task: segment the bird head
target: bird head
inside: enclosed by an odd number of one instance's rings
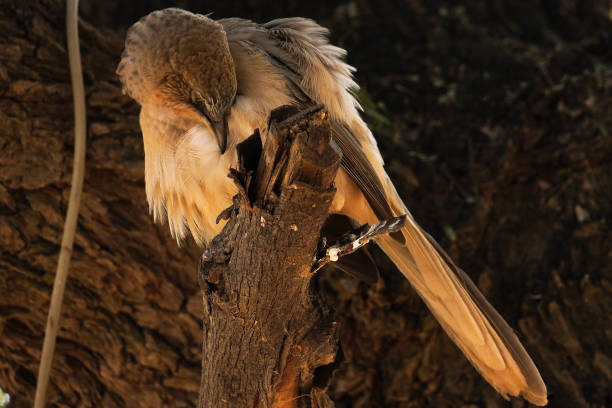
[[[159,104],[195,121],[209,126],[217,138],[221,152],[225,151],[227,135],[227,115],[236,95],[237,85],[234,63],[230,53],[225,31],[220,24],[205,16],[174,8],[152,12],[131,27],[127,34],[124,52],[117,71],[123,85],[124,91],[142,105],[151,104]]]

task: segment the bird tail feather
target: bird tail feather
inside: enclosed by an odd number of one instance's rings
[[[385,236],[377,239],[378,244],[415,288],[433,314],[447,333],[486,380],[504,397],[520,395],[535,405],[546,405],[547,401],[546,387],[535,365],[519,341],[515,333],[485,298],[468,276],[459,268],[455,266],[448,256],[431,237],[419,227],[409,214],[407,221],[401,232],[406,242],[402,243],[390,236]]]

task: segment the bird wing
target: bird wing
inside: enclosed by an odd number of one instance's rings
[[[238,45],[252,53],[263,53],[282,72],[295,99],[301,102],[323,103],[330,112],[333,137],[343,153],[341,164],[344,169],[361,190],[379,220],[393,217],[393,212],[386,198],[385,190],[370,160],[364,153],[362,142],[376,145],[375,139],[367,136],[363,142],[359,140],[342,119],[349,116],[358,117],[356,109],[358,105],[352,94],[345,89],[358,88],[351,76],[353,68],[339,60],[346,52],[342,49],[329,44],[327,40],[327,30],[309,20],[300,18],[280,19],[261,25],[245,19],[231,18],[218,21],[224,26],[230,45]],[[376,159],[382,167],[382,160],[375,147]]]
[[[226,31],[231,50],[235,47],[265,56],[282,74],[296,102],[311,101],[324,104],[331,115],[334,138],[344,154],[342,167],[360,189],[378,219],[409,212],[398,195],[383,168],[383,162],[372,134],[361,119],[357,110],[359,106],[350,90],[357,87],[351,76],[352,68],[341,60],[345,51],[328,43],[327,30],[310,20],[301,18],[277,19],[262,25],[240,19],[219,20]],[[401,232],[403,241],[384,236],[376,241],[415,288],[444,329],[477,369],[494,388],[503,395],[521,395],[536,405],[546,405],[546,388],[535,366],[510,327],[487,301],[465,273],[456,267],[435,241],[420,228],[410,215]],[[350,207],[344,213],[361,222],[370,221],[369,217],[359,213],[363,210],[357,206],[352,214]]]

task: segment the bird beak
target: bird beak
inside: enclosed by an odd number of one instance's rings
[[[217,122],[213,122],[212,125],[216,135],[221,154],[225,154],[224,153],[226,149],[227,137],[227,117],[224,115],[221,121]]]

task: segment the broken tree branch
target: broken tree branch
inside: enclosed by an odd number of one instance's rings
[[[244,192],[235,197],[233,211],[225,212],[230,218],[221,234],[214,238],[203,257],[199,273],[204,303],[204,329],[203,366],[199,407],[269,407],[334,406],[321,388],[313,387],[314,369],[333,362],[337,346],[336,326],[332,315],[311,290],[312,269],[317,251],[320,234],[335,192],[333,182],[342,157],[333,146],[327,114],[318,107],[297,115],[289,108],[283,108],[272,113],[257,170],[245,174],[246,169],[235,173],[235,179],[245,183]],[[254,196],[253,202],[244,202]]]

